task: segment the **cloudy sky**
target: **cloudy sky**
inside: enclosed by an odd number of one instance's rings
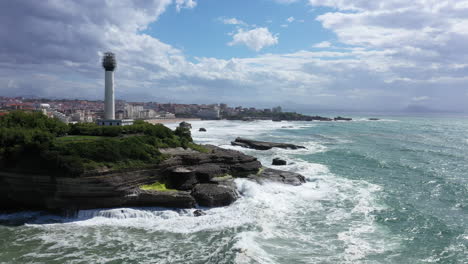
[[[103,99],[103,70],[100,64],[100,57],[106,50],[117,54],[118,66],[115,74],[117,99],[166,102],[207,103],[223,102],[248,106],[272,106],[280,104],[289,108],[387,110],[403,109],[409,105],[425,106],[436,109],[453,110],[468,110],[468,0],[183,0],[13,0],[0,2],[0,95],[36,96],[41,97]]]

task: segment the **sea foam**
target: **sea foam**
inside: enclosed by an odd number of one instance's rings
[[[259,184],[246,179],[236,179],[237,188],[242,197],[230,206],[203,210],[207,214],[196,218],[193,214],[194,209],[170,210],[159,208],[126,208],[83,210],[74,218],[61,218],[31,213],[33,219],[24,226],[29,229],[41,233],[33,238],[44,241],[36,257],[48,258],[50,253],[58,259],[72,258],[78,248],[82,251],[88,251],[88,261],[96,260],[98,254],[102,261],[122,260],[133,261],[152,258],[160,263],[183,262],[188,256],[201,262],[238,263],[314,263],[322,262],[343,263],[358,263],[370,254],[382,252],[393,247],[395,243],[386,239],[385,230],[376,223],[373,213],[383,208],[376,195],[381,189],[378,185],[339,177],[330,172],[327,166],[303,160],[302,156],[327,151],[327,147],[313,140],[295,139],[306,146],[307,150],[290,150],[274,149],[266,151],[249,150],[228,145],[229,141],[238,136],[262,139],[262,135],[275,136],[274,132],[283,129],[284,123],[262,121],[246,122],[216,121],[192,121],[194,128],[192,134],[196,142],[214,144],[229,148],[233,148],[258,157],[268,167],[273,157],[286,158],[289,164],[280,169],[301,173],[308,181],[300,186],[290,186],[277,183]],[[108,248],[111,252],[118,245],[132,252],[131,256],[119,253],[114,255],[91,253],[92,248]],[[301,122],[290,122],[287,129],[302,129],[311,127]],[[205,127],[208,132],[198,132],[198,127]],[[0,214],[0,219],[13,217]],[[31,240],[24,237],[23,243]],[[159,251],[157,255],[150,254]]]

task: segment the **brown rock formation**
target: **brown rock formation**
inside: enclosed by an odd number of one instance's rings
[[[270,181],[276,181],[288,184],[297,185],[304,182],[304,177],[298,174],[270,169],[260,170],[263,166],[255,157],[249,156],[237,151],[224,149],[207,145],[209,153],[202,153],[191,150],[177,149],[169,149],[161,151],[172,156],[151,169],[119,171],[112,171],[83,175],[73,178],[0,171],[0,210],[7,209],[31,209],[72,210],[129,206],[155,206],[175,208],[192,208],[198,204],[204,206],[222,206],[230,204],[237,199],[238,195],[233,181],[235,177],[247,177],[258,182]],[[177,190],[164,191],[141,190],[140,186],[156,182],[166,183],[167,188],[172,188]]]

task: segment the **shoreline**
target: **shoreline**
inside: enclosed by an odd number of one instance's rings
[[[174,118],[170,119],[154,119],[142,120],[151,124],[158,124],[175,123],[179,123],[185,121],[185,122],[194,121],[200,121],[203,119],[197,118]]]

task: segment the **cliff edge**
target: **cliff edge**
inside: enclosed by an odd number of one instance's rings
[[[39,175],[13,172],[0,172],[0,209],[27,209],[72,210],[133,206],[152,206],[174,208],[192,208],[197,206],[212,207],[229,205],[239,197],[234,181],[235,178],[248,178],[258,182],[273,181],[295,185],[301,184],[306,181],[303,176],[295,173],[263,168],[261,164],[255,157],[249,156],[237,151],[224,149],[209,145],[203,145],[209,151],[201,152],[190,149],[176,148],[161,149],[162,153],[170,157],[150,169],[141,169],[99,172],[83,174],[78,177],[62,177],[44,174]]]

